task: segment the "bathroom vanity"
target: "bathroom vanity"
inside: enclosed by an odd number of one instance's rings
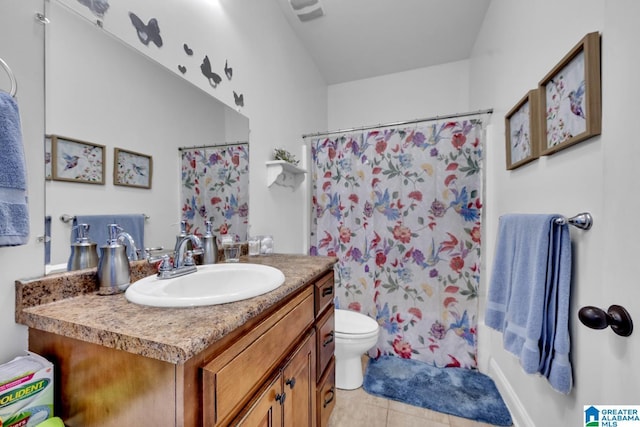
[[[129,303],[123,295],[98,296],[95,269],[60,274],[27,281],[16,281],[16,322],[29,326],[29,350],[42,355],[54,363],[56,370],[56,415],[61,416],[67,426],[111,426],[134,425],[175,426],[221,426],[232,425],[255,426],[326,426],[335,402],[335,372],[333,332],[333,266],[336,258],[295,255],[273,255],[247,258],[241,260],[277,267],[285,274],[285,283],[275,290],[247,300],[213,306],[180,308],[155,308]],[[132,281],[151,274],[152,270],[143,262],[132,265]]]

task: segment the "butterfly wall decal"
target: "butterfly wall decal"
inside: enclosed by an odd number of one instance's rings
[[[225,66],[224,70],[227,78],[229,79],[227,80],[231,80],[233,75],[233,69],[230,67],[228,67],[228,61],[225,61]]]
[[[79,3],[89,8],[94,15],[100,18],[103,18],[105,13],[107,12],[110,6],[107,0],[78,0]]]
[[[238,94],[234,91],[233,90],[235,105],[239,107],[244,107],[244,98],[243,94]]]
[[[185,43],[183,44],[183,48],[186,54],[190,56],[194,55],[193,54],[193,50]]]
[[[162,47],[163,43],[158,23],[155,18],[151,18],[147,25],[134,13],[130,11],[129,16],[133,25],[136,29],[139,40],[146,46],[152,41],[157,47]]]
[[[211,86],[215,88],[222,80],[220,76],[216,73],[212,71],[211,64],[208,56],[205,56],[202,63],[200,67],[203,75],[208,79]]]

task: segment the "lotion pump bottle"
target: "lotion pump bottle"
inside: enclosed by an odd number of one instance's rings
[[[97,244],[90,241],[88,234],[90,226],[84,223],[76,225],[73,229],[76,233],[76,237],[75,242],[71,244],[71,252],[66,269],[69,271],[84,269],[95,267],[98,265]]]
[[[98,266],[97,272],[99,283],[99,289],[98,293],[101,295],[109,295],[124,292],[130,284],[130,267],[129,260],[126,253],[126,247],[120,243],[121,239],[126,233],[119,233],[123,229],[116,224],[107,224],[109,237],[106,245],[101,246],[101,254]]]
[[[212,225],[211,221],[206,221],[205,224],[206,228],[206,232],[202,238],[202,247],[203,251],[202,258],[202,264],[216,264],[218,256],[218,250],[217,246],[216,237],[212,233]]]

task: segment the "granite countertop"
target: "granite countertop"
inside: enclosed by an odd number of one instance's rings
[[[285,274],[285,282],[279,288],[266,294],[242,301],[212,306],[181,308],[157,308],[130,303],[123,294],[104,296],[97,295],[96,269],[56,274],[35,279],[16,281],[16,322],[32,328],[173,363],[183,363],[222,338],[232,331],[284,299],[327,270],[331,269],[336,260],[332,257],[275,254],[270,256],[242,257],[240,261],[269,265],[280,269]],[[132,263],[132,282],[154,272],[144,262]]]

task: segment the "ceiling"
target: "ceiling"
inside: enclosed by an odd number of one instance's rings
[[[288,0],[274,0],[278,2],[290,25],[316,63],[327,84],[334,84],[468,59],[491,0],[320,0],[325,16],[306,22],[301,22],[291,8]]]

